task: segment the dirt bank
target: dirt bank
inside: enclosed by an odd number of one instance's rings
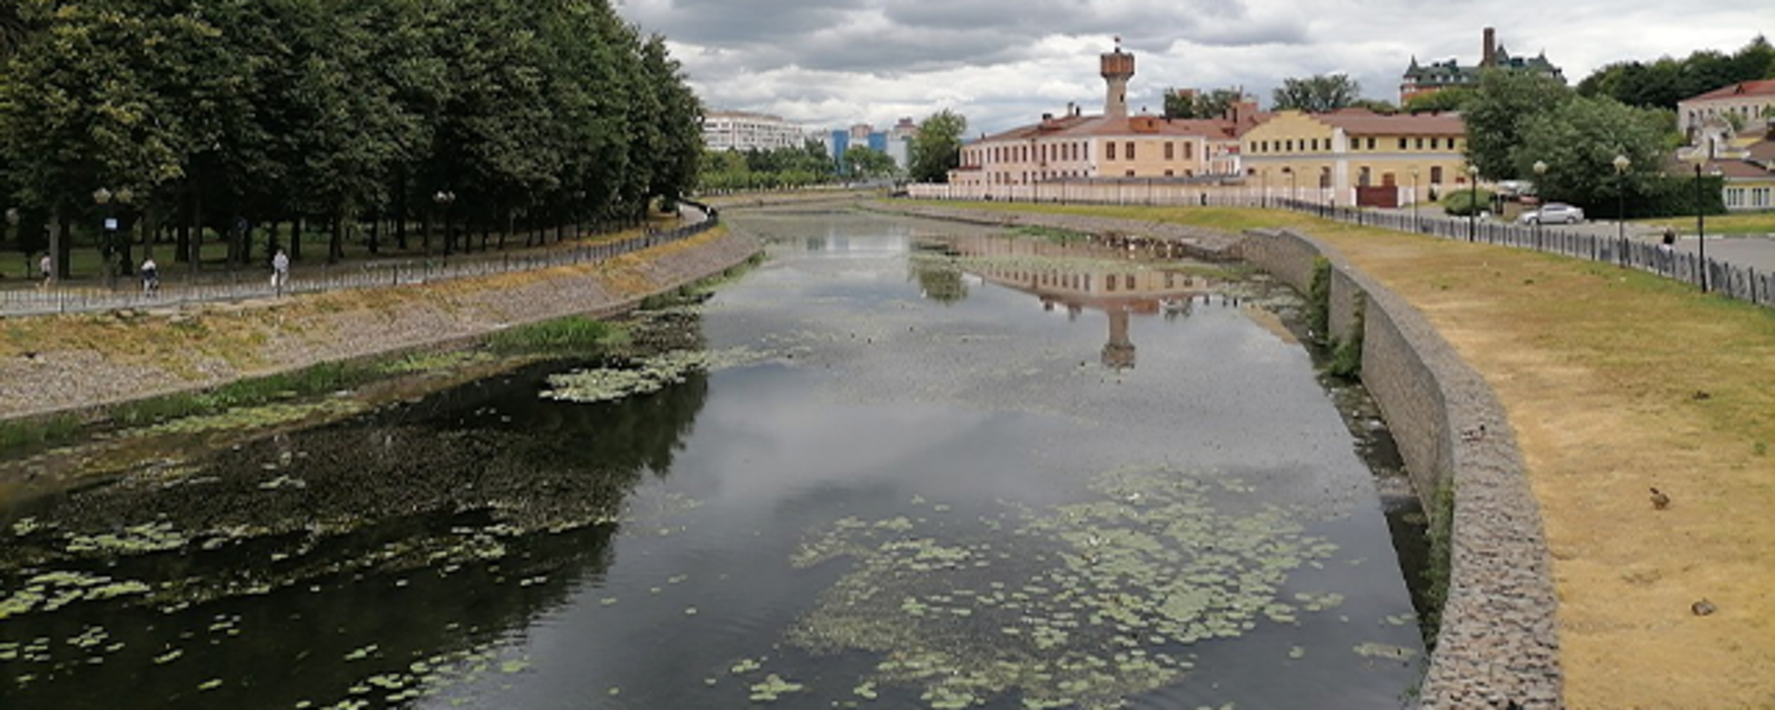
[[[744,261],[759,249],[755,239],[718,229],[704,235],[595,264],[459,281],[154,311],[0,319],[0,419],[73,410],[214,385],[317,364],[462,341],[513,325],[581,313],[609,313],[624,310],[644,297],[710,276]]]

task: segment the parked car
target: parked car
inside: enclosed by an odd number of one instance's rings
[[[1525,212],[1518,217],[1517,222],[1523,224],[1573,224],[1585,221],[1585,216],[1582,209],[1568,204],[1554,202],[1545,205],[1539,209]]]

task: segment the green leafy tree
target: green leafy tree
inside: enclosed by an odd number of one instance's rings
[[[1400,108],[1389,101],[1374,99],[1367,99],[1366,98],[1356,100],[1349,105],[1350,108],[1363,109],[1377,114],[1386,115],[1393,115],[1399,113]]]
[[[1526,72],[1489,69],[1482,71],[1477,91],[1463,113],[1468,138],[1467,156],[1483,177],[1497,180],[1523,177],[1514,152],[1521,143],[1523,126],[1535,117],[1558,108],[1573,98],[1573,92],[1556,80]]]
[[[366,223],[374,251],[378,224],[392,218],[403,242],[408,219],[444,216],[487,232],[537,234],[551,222],[635,220],[656,198],[673,201],[695,180],[701,155],[698,102],[661,37],[643,37],[604,0],[146,0],[0,0],[0,187],[33,222],[90,229],[98,217],[90,195],[96,187],[133,191],[145,239],[173,224],[183,259],[207,231],[229,236],[231,263],[248,262],[247,234],[229,225],[285,221],[327,224],[330,258]],[[454,193],[459,200],[442,216],[429,198],[439,190]]]
[[[1412,114],[1464,111],[1475,94],[1475,90],[1467,87],[1456,86],[1445,88],[1432,92],[1411,97],[1401,107],[1401,111]]]
[[[851,177],[858,179],[870,179],[892,177],[898,173],[898,168],[892,158],[885,153],[861,146],[852,146],[846,150],[844,157],[845,163],[849,168]]]
[[[1164,115],[1169,118],[1186,119],[1212,119],[1224,117],[1231,108],[1244,99],[1243,92],[1237,89],[1217,89],[1203,93],[1192,93],[1188,94],[1174,91],[1166,93]]]
[[[650,192],[669,202],[677,200],[695,184],[703,143],[701,124],[703,113],[700,101],[685,83],[680,63],[669,56],[663,36],[656,34],[651,36],[643,46],[643,63],[662,109],[663,128],[659,152],[655,155],[660,167],[654,172]]]
[[[1544,198],[1580,204],[1592,215],[1613,215],[1624,202],[1640,203],[1631,197],[1650,193],[1664,177],[1666,121],[1663,111],[1629,107],[1609,98],[1577,97],[1531,117],[1521,125],[1521,142],[1512,154],[1515,175],[1533,175],[1532,166],[1538,160],[1548,165],[1547,173],[1537,176],[1537,189]],[[1618,174],[1613,163],[1618,155],[1629,159],[1629,169]]]
[[[1360,97],[1360,84],[1347,75],[1339,73],[1301,78],[1287,78],[1282,86],[1275,89],[1272,95],[1272,108],[1276,110],[1296,110],[1308,113],[1325,113],[1352,106]]]
[[[967,128],[966,118],[945,108],[926,118],[919,126],[911,141],[909,177],[916,182],[935,183],[947,183],[949,171],[959,166],[962,137]]]
[[[1664,57],[1648,63],[1639,61],[1619,62],[1602,67],[1580,82],[1577,88],[1581,96],[1610,97],[1632,106],[1674,109],[1680,101],[1731,84],[1775,76],[1775,48],[1763,36],[1758,36],[1730,56],[1716,50],[1699,50],[1682,59]]]

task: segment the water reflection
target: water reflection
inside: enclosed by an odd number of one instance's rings
[[[554,364],[448,390],[414,403],[320,429],[278,434],[189,465],[145,471],[112,485],[36,502],[9,512],[8,544],[0,549],[5,615],[0,623],[1,705],[11,708],[110,707],[124,686],[146,699],[135,707],[290,707],[372,695],[362,689],[367,678],[381,678],[373,697],[387,699],[427,684],[438,693],[529,662],[500,648],[500,639],[525,628],[612,564],[611,539],[623,519],[656,519],[678,504],[664,499],[637,513],[629,496],[645,479],[667,475],[709,393],[701,374],[656,394],[610,405],[578,406],[543,401],[534,394]]]
[[[1163,314],[1168,318],[1188,317],[1198,296],[1204,299],[1220,285],[1214,279],[1177,268],[1167,248],[1158,243],[1141,247],[1106,244],[1083,240],[1060,242],[1041,239],[983,235],[968,235],[919,245],[921,257],[908,262],[925,298],[948,305],[967,298],[967,275],[1038,297],[1044,311],[1064,310],[1071,319],[1087,309],[1105,313],[1108,321],[1108,337],[1098,358],[1104,366],[1116,370],[1134,369],[1138,351],[1130,336],[1130,317]]]

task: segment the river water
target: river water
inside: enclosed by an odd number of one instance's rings
[[[13,708],[571,708],[898,707],[1378,708],[1406,706],[1424,660],[1411,599],[1364,449],[1281,319],[1299,312],[1296,298],[1243,271],[1038,236],[850,213],[782,212],[733,216],[734,223],[770,239],[769,261],[700,306],[671,306],[650,318],[706,354],[604,370],[591,363],[542,364],[310,430],[282,432],[198,456],[149,461],[123,480],[15,505],[0,517],[0,707]]]

